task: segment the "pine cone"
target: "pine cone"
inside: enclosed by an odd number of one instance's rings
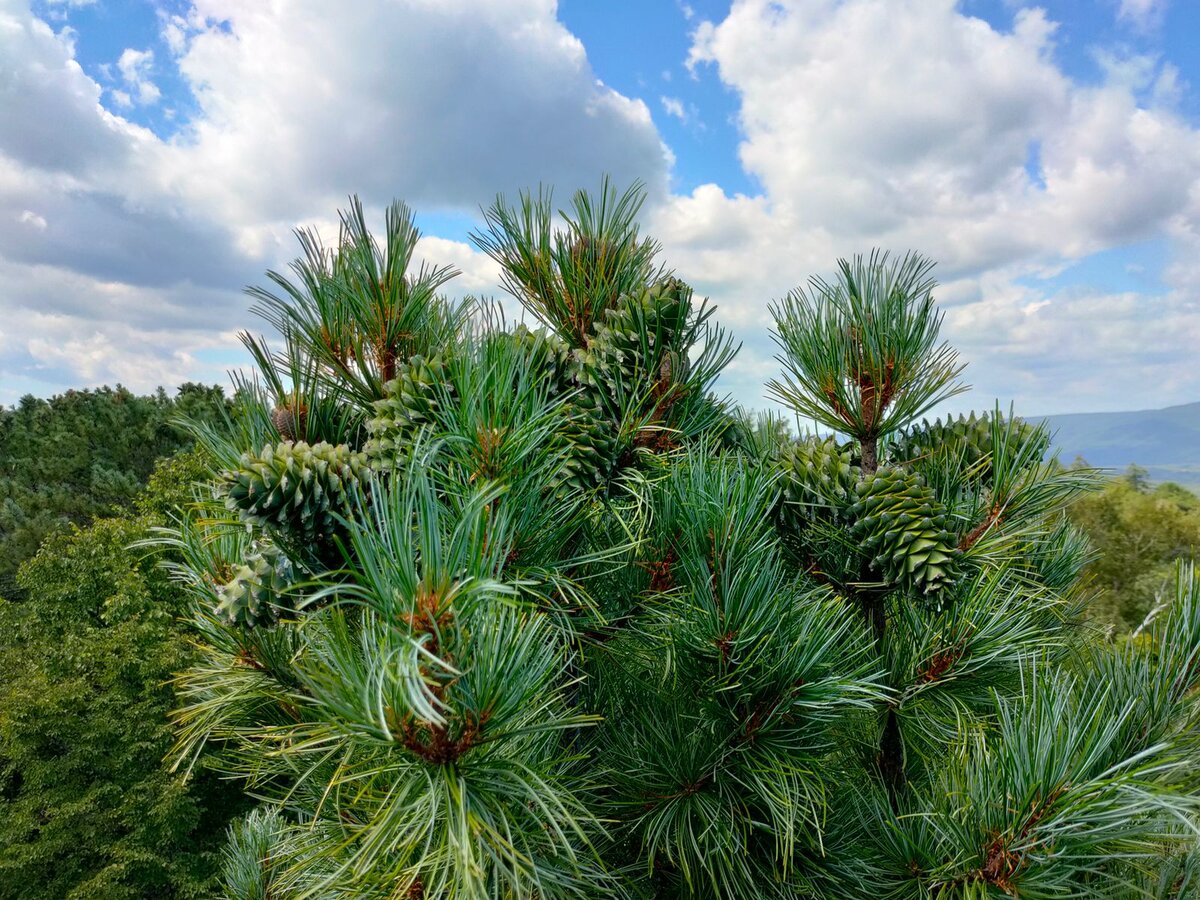
[[[274,544],[264,543],[258,546],[230,581],[217,589],[216,614],[229,624],[247,626],[274,622],[277,618],[278,609],[284,605],[283,597],[294,581],[293,567],[290,560]]]
[[[571,354],[565,342],[552,333],[543,330],[533,331],[521,324],[512,332],[498,336],[511,341],[524,350],[524,354],[529,362],[530,370],[536,373],[551,386],[551,396],[558,396],[573,390],[575,386],[571,369]]]
[[[370,435],[364,450],[373,465],[381,470],[401,468],[420,429],[434,422],[440,407],[438,387],[446,383],[446,363],[439,355],[428,359],[418,355],[412,357],[400,367],[399,374],[385,385],[385,397],[374,404],[376,416],[368,422],[367,429]],[[448,387],[453,397],[453,387]]]
[[[593,396],[580,393],[563,405],[564,424],[560,434],[570,447],[560,484],[565,493],[593,490],[607,481],[616,444],[614,429]]]
[[[870,564],[889,582],[910,587],[926,594],[937,591],[957,577],[960,556],[955,536],[947,528],[947,516],[932,492],[917,475],[894,469],[882,469],[855,486],[856,501],[850,510],[854,520],[852,532],[867,553],[874,554]]]
[[[271,411],[272,422],[284,441],[295,441],[306,437],[308,411],[306,405],[298,399],[282,402]]]
[[[989,458],[993,451],[991,417],[986,414],[978,416],[971,412],[970,416],[947,417],[944,423],[940,418],[932,423],[927,420],[901,437],[897,442],[893,454],[895,459],[918,465],[923,461],[936,457],[959,456],[962,462],[962,471],[970,473],[970,477],[986,485],[991,484],[992,470]],[[1050,438],[1045,429],[1024,421],[1014,423],[1016,441],[1010,451],[1021,452],[1033,443],[1031,457],[1040,461],[1049,449]]]
[[[673,357],[671,351],[691,312],[691,289],[681,281],[671,278],[645,289],[636,295],[622,296],[614,307],[605,311],[604,320],[596,325],[595,334],[587,349],[576,351],[579,383],[597,388],[616,401],[621,397],[643,397],[663,372],[665,359],[669,380],[679,383],[686,375],[686,356]]]
[[[851,451],[832,438],[813,438],[789,444],[778,461],[783,473],[783,501],[781,516],[785,529],[798,530],[813,516],[841,519],[855,498],[854,489],[860,478],[860,469],[852,463]]]
[[[335,515],[348,512],[351,489],[368,474],[365,455],[353,452],[345,445],[333,446],[324,442],[311,446],[306,443],[283,442],[273,447],[268,445],[258,454],[243,453],[238,470],[226,474],[228,489],[226,504],[229,509],[238,511],[243,521],[252,525],[291,528],[299,538],[309,543],[332,534],[336,526]]]

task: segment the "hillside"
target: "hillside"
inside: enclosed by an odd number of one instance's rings
[[[1148,470],[1154,481],[1173,481],[1193,487],[1200,487],[1200,401],[1161,409],[1124,412],[1071,414],[1048,416],[1044,419],[1055,436],[1055,445],[1063,462],[1068,463],[1080,455],[1092,465],[1121,470],[1134,463]]]

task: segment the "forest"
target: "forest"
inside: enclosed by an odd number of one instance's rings
[[[354,201],[333,247],[302,231],[297,261],[248,291],[270,336],[242,336],[256,367],[229,390],[193,384],[143,397],[119,387],[77,391],[0,410],[0,898],[403,897],[1187,898],[1200,896],[1196,686],[1200,686],[1200,589],[1191,572],[1200,538],[1200,497],[1133,467],[1116,474],[1050,455],[1051,434],[997,408],[969,418],[928,418],[965,389],[964,363],[941,337],[931,260],[871,252],[773,302],[779,370],[764,391],[795,418],[749,413],[716,392],[738,344],[636,225],[642,193],[604,187],[557,210],[546,193],[496,199],[473,240],[496,261],[531,325],[508,329],[486,300],[450,296],[451,269],[414,265],[415,217],[396,202],[377,236]]]

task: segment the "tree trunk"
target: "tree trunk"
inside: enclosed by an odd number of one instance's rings
[[[878,466],[878,437],[873,437],[861,439],[861,468],[864,475],[867,476],[873,475],[877,472]]]

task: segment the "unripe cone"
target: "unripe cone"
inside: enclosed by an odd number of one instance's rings
[[[937,591],[957,579],[960,555],[955,535],[948,530],[945,511],[918,475],[894,469],[880,469],[877,473],[858,483],[854,489],[856,500],[849,509],[854,521],[852,532],[866,553],[871,554],[871,566],[890,583],[907,586],[927,594]]]
[[[642,396],[665,371],[668,381],[679,382],[686,376],[687,357],[673,353],[677,335],[685,326],[691,310],[691,291],[684,283],[674,279],[667,279],[636,294],[622,296],[614,307],[606,310],[602,321],[597,324],[594,336],[586,349],[575,351],[579,383],[599,389],[615,402],[621,397]]]
[[[226,504],[229,509],[238,511],[243,521],[253,525],[291,528],[306,543],[331,535],[336,527],[335,515],[347,512],[352,488],[368,473],[365,455],[354,452],[344,445],[334,446],[324,442],[315,444],[284,442],[274,446],[267,445],[259,454],[243,453],[238,470],[226,474],[228,489]]]
[[[784,489],[785,499],[794,503],[840,508],[852,502],[854,487],[860,476],[860,469],[852,463],[851,451],[832,438],[817,439],[811,438],[790,444],[779,458],[784,474]]]
[[[565,342],[552,333],[544,330],[534,331],[521,324],[512,333],[504,336],[523,349],[526,357],[529,361],[531,371],[537,372],[551,386],[551,395],[557,396],[574,389],[574,382],[571,364],[571,353]]]
[[[370,437],[364,449],[373,466],[383,471],[401,467],[420,428],[434,421],[440,403],[438,386],[446,384],[445,362],[439,355],[428,359],[418,355],[412,357],[402,366],[396,377],[385,385],[385,397],[374,404],[375,416],[366,424]]]
[[[561,481],[562,487],[567,491],[590,491],[604,482],[607,477],[616,442],[612,425],[605,417],[594,396],[587,393],[581,393],[571,398],[562,408],[566,422],[560,433],[570,449]]]
[[[971,412],[970,416],[947,417],[944,422],[940,419],[931,422],[924,420],[920,426],[911,430],[897,441],[893,455],[897,460],[916,461],[938,455],[953,454],[962,456],[964,468],[972,472],[972,476],[987,484],[991,482],[991,465],[980,463],[992,453],[992,422],[987,414],[977,416]],[[1016,439],[1009,451],[1018,452],[1031,443],[1037,445],[1030,457],[1039,461],[1049,449],[1049,434],[1043,429],[1024,421],[1018,421],[1013,425]]]
[[[284,594],[294,581],[293,568],[289,559],[273,544],[265,543],[260,545],[249,556],[230,581],[218,587],[216,612],[227,624],[249,626],[275,621]]]
[[[531,366],[550,386],[550,396],[558,398],[566,397],[561,409],[565,422],[559,434],[570,448],[562,476],[556,486],[568,491],[591,491],[605,480],[615,444],[614,429],[604,414],[595,390],[582,389],[576,379],[578,372],[571,352],[563,341],[551,333],[543,331],[534,332],[521,325],[512,333],[512,339],[524,347]]]

